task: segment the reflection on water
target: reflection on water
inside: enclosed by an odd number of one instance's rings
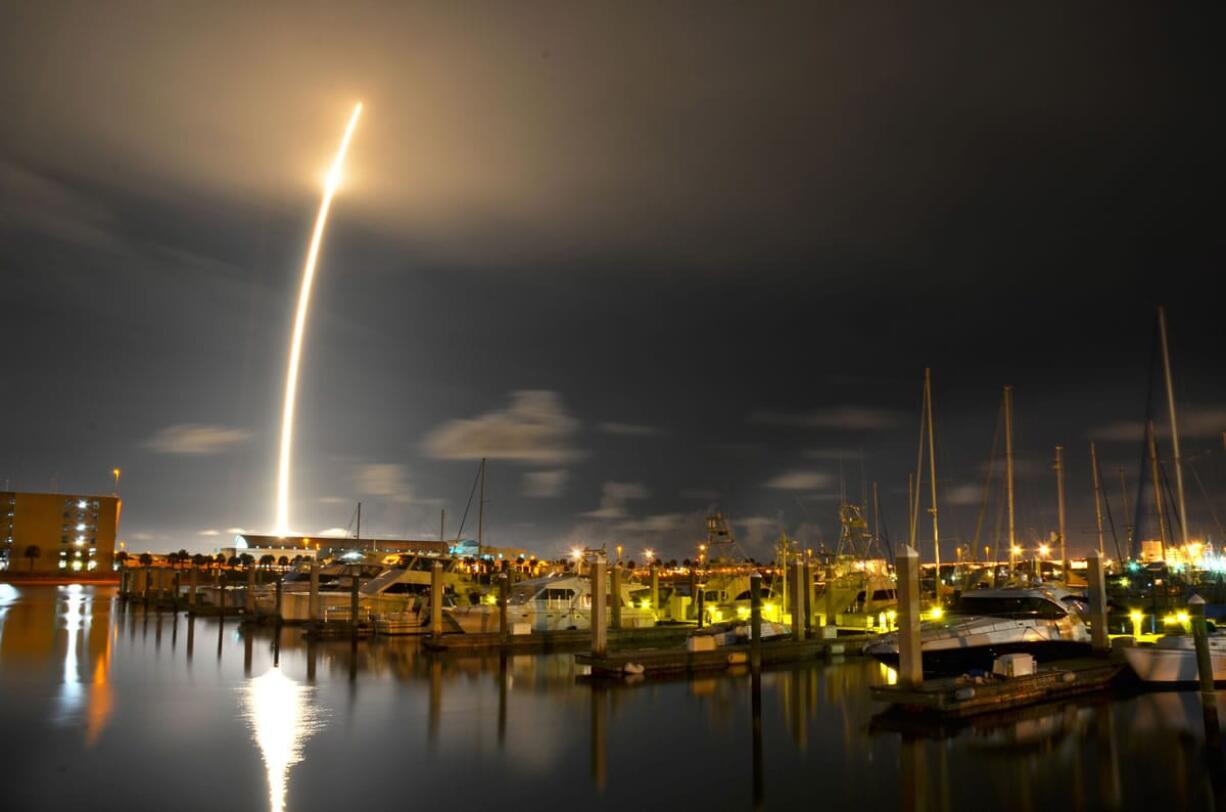
[[[298,629],[256,628],[114,604],[109,590],[90,588],[0,588],[0,711],[8,734],[0,739],[0,760],[22,779],[6,786],[5,809],[87,808],[101,798],[122,798],[124,809],[335,810],[359,784],[363,808],[426,807],[486,810],[503,799],[554,797],[590,809],[781,809],[809,802],[836,809],[963,810],[1222,808],[1226,781],[1220,750],[1207,745],[1196,692],[1165,692],[1084,699],[947,725],[918,724],[871,701],[867,688],[898,676],[875,662],[855,659],[754,673],[745,670],[700,678],[595,680],[578,672],[570,655],[464,657],[431,655],[411,639],[306,642]],[[210,650],[203,668],[195,642]]]
[[[241,698],[244,716],[249,724],[266,768],[269,796],[270,812],[280,812],[284,809],[290,767],[302,761],[302,748],[307,738],[323,727],[321,711],[312,704],[312,689],[286,677],[279,667],[274,666],[260,676],[247,681],[241,690]]]

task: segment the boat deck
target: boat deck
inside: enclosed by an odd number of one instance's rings
[[[892,704],[901,710],[944,716],[962,717],[1014,708],[1102,689],[1108,686],[1124,666],[1110,659],[1088,657],[1044,663],[1033,675],[1010,678],[993,678],[977,685],[961,677],[948,677],[926,680],[918,686],[884,685],[871,687],[871,693],[874,699]]]

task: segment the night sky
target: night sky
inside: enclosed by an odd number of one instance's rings
[[[110,469],[122,467],[123,532],[130,549],[214,549],[240,528],[270,529],[285,356],[302,261],[324,174],[353,102],[366,103],[320,262],[300,388],[292,521],[297,532],[345,531],[361,499],[364,534],[436,537],[443,507],[454,535],[481,456],[489,456],[487,540],[557,556],[573,544],[653,546],[668,558],[692,555],[707,510],[717,505],[733,518],[748,553],[762,557],[782,527],[814,546],[837,539],[837,501],[877,480],[889,535],[904,539],[906,474],[915,464],[923,367],[932,366],[944,556],[973,536],[1004,383],[1015,385],[1019,529],[1027,543],[1055,529],[1054,445],[1066,446],[1071,540],[1079,552],[1094,542],[1088,440],[1097,439],[1117,524],[1123,524],[1118,467],[1135,499],[1156,304],[1167,304],[1188,470],[1190,528],[1221,540],[1226,484],[1222,303],[1224,148],[1222,20],[1191,8],[1108,4],[540,4],[159,4],[6,2],[0,6],[0,322],[4,347],[0,483],[19,490],[111,491]],[[992,499],[981,538],[993,540],[999,509]]]

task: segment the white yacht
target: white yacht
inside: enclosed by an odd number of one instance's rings
[[[507,610],[509,625],[526,624],[533,631],[552,631],[590,628],[592,599],[590,578],[568,575],[528,580],[512,585]],[[655,626],[655,614],[648,604],[645,587],[622,583],[620,591],[621,622],[623,629]],[[499,607],[486,602],[471,606],[458,606],[449,614],[465,632],[497,631],[499,621]]]
[[[960,674],[972,669],[991,671],[994,659],[1003,654],[1018,652],[1030,653],[1039,661],[1075,656],[1089,652],[1090,632],[1080,613],[1079,603],[1072,597],[1050,587],[976,590],[962,594],[953,607],[941,613],[940,618],[921,623],[921,644],[924,673],[934,675]],[[891,632],[865,648],[865,653],[891,665],[898,665],[898,634]]]
[[[1194,640],[1191,635],[1169,635],[1161,638],[1153,645],[1132,645],[1122,649],[1125,658],[1132,669],[1142,681],[1158,683],[1196,683],[1199,678]],[[1226,635],[1212,633],[1209,637],[1210,656],[1215,681],[1226,681]]]

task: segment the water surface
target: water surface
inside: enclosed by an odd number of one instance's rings
[[[764,672],[758,680],[745,673],[690,680],[592,683],[567,655],[466,658],[431,656],[410,639],[306,644],[298,629],[243,631],[238,625],[123,606],[108,587],[16,587],[0,584],[0,759],[6,766],[4,809],[246,810],[521,809],[751,809],[1056,810],[1221,808],[1226,791],[1203,735],[1199,698],[1195,692],[1160,692],[1047,706],[955,729],[915,728],[892,719],[867,691],[892,675],[880,665],[861,659]]]

